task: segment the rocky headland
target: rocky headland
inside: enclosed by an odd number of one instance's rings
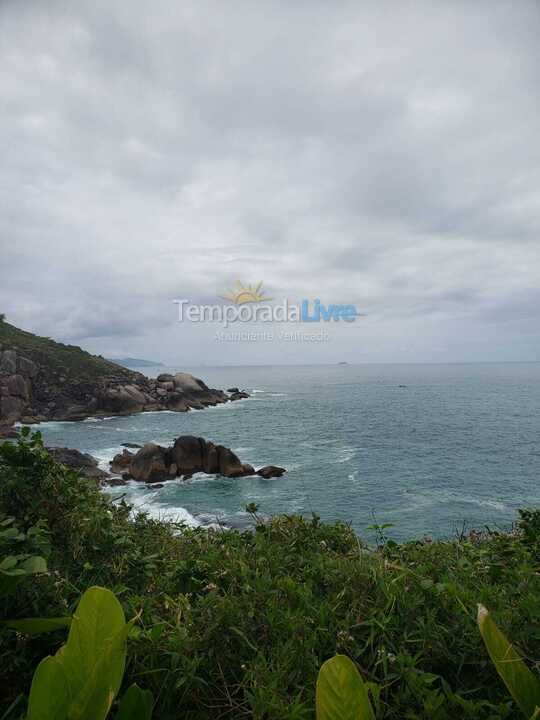
[[[4,436],[12,433],[11,427],[15,422],[31,423],[53,420],[80,420],[90,416],[123,415],[148,411],[168,410],[182,412],[246,398],[248,394],[234,387],[228,392],[208,387],[203,381],[187,373],[163,374],[154,379],[87,352],[76,346],[67,345],[23,331],[4,321],[0,321],[0,430]]]

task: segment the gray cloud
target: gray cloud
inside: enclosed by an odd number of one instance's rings
[[[0,125],[4,160],[0,168],[0,304],[11,320],[29,329],[76,343],[105,354],[149,354],[170,362],[244,362],[365,360],[539,359],[540,144],[537,135],[540,101],[538,86],[540,11],[535,1],[505,2],[331,3],[163,2],[54,2],[34,2],[0,5],[0,92],[4,107]],[[323,347],[233,345],[216,349],[211,327],[177,326],[174,297],[210,302],[239,277],[248,282],[263,280],[274,298],[320,297],[327,302],[356,302],[369,317],[353,326],[331,328],[332,342]]]

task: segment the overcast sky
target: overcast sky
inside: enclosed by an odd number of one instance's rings
[[[436,2],[252,2],[17,1],[0,0],[0,143],[0,308],[14,324],[109,356],[134,355],[177,365],[294,362],[540,360],[540,4],[536,1]],[[275,300],[319,297],[325,303],[354,303],[366,316],[353,323],[326,326],[329,342],[215,342],[217,326],[178,324],[174,298],[213,303],[237,280],[261,282]]]

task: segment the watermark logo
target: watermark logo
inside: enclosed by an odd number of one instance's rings
[[[305,298],[297,302],[292,302],[287,298],[280,302],[272,303],[273,298],[267,296],[262,289],[262,281],[255,285],[247,284],[237,281],[236,286],[221,298],[228,304],[195,304],[186,299],[175,299],[174,303],[178,305],[178,322],[217,323],[226,328],[233,323],[323,323],[338,322],[351,323],[364,314],[358,312],[356,305],[339,303],[324,303],[318,297],[312,300]]]
[[[272,300],[273,299],[265,295],[262,289],[262,280],[255,286],[249,285],[245,285],[238,279],[234,288],[222,297],[236,305],[240,305],[250,303],[258,303]]]

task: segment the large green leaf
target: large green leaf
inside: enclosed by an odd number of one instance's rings
[[[94,587],[85,592],[72,619],[67,643],[52,658],[48,658],[38,667],[32,685],[28,720],[104,720],[119,689],[124,672],[126,652],[126,639],[133,623],[126,624],[123,611],[114,594],[102,588]]]
[[[317,720],[376,720],[369,698],[367,689],[355,665],[347,656],[337,655],[324,663],[320,670],[317,682],[316,693],[316,714]]]
[[[58,617],[56,618],[27,618],[3,621],[0,624],[24,634],[29,635],[37,635],[62,628],[70,627],[72,621],[72,617]]]
[[[126,641],[132,622],[125,625],[116,636],[106,642],[100,658],[94,666],[90,675],[71,705],[69,716],[69,720],[103,720],[106,716],[119,689],[124,672],[126,653]]]
[[[151,720],[153,704],[153,696],[150,691],[141,689],[134,683],[126,692],[122,698],[115,720]]]
[[[56,657],[47,657],[40,663],[35,671],[31,687],[28,705],[27,720],[66,720],[68,711],[70,698],[68,684],[63,670]]]
[[[518,706],[527,718],[534,717],[537,707],[540,707],[540,680],[527,667],[517,652],[497,626],[484,606],[478,605],[478,623],[481,634],[490,656],[498,672]]]
[[[63,667],[67,677],[72,695],[75,699],[83,691],[97,664],[104,659],[104,653],[110,643],[125,627],[125,617],[120,603],[112,592],[104,588],[92,587],[84,593],[73,616],[67,643],[58,651],[57,656]],[[120,686],[124,669],[125,651],[123,655],[115,653],[116,662],[111,665],[112,677],[110,678],[111,688],[116,696]]]

